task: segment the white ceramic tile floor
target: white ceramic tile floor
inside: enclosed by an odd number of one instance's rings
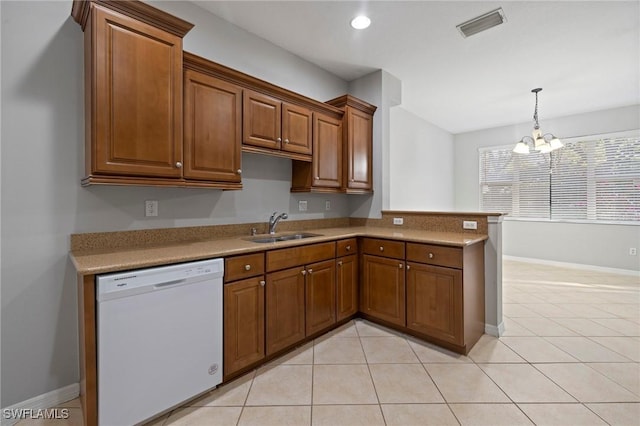
[[[468,425],[528,424],[547,425],[602,425],[639,426],[640,412],[640,279],[636,277],[578,270],[510,261],[504,261],[503,272],[505,335],[498,339],[485,335],[468,356],[463,356],[367,322],[356,320],[200,398],[153,421],[152,425],[308,425]],[[48,423],[23,421],[18,424],[48,424],[60,426],[79,423],[80,409],[72,408],[72,420]]]

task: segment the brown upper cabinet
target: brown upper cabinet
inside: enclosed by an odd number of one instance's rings
[[[292,158],[292,192],[332,192],[363,193],[372,192],[372,122],[376,107],[348,95],[323,103],[181,50],[182,39],[194,25],[139,1],[74,0],[71,14],[84,30],[85,82],[85,178],[81,181],[84,186],[94,184],[205,187],[225,189],[241,189],[241,155],[243,151]]]
[[[188,180],[203,181],[209,186],[213,186],[213,182],[217,182],[222,189],[242,189],[241,180],[242,91],[240,87],[200,72],[186,69],[184,79],[184,178]],[[185,62],[185,68],[189,63]]]
[[[182,38],[193,25],[140,2],[73,1],[72,16],[83,28],[85,40],[85,161],[86,177],[82,180],[83,185],[96,184],[132,184],[175,185],[182,175]]]
[[[268,154],[279,155],[278,151],[283,151],[287,157],[296,158],[306,161],[310,160],[312,153],[312,112],[307,108],[285,102],[273,97],[250,90],[246,90],[244,95],[243,108],[243,127],[244,135],[243,144],[251,146],[244,149],[250,151],[252,147],[256,147],[256,152],[266,153],[259,148],[265,148],[273,151],[267,151]]]
[[[292,192],[342,192],[342,123],[340,119],[319,113],[315,113],[313,117],[313,155],[311,164],[294,160],[292,164]]]
[[[373,191],[372,164],[373,117],[376,107],[354,97],[350,95],[345,95],[326,102],[344,110],[343,123],[343,147],[342,156],[343,160],[342,187],[345,193],[368,193]]]

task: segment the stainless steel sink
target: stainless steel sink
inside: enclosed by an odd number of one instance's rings
[[[262,236],[247,238],[245,240],[257,243],[272,243],[286,241],[303,239],[311,237],[321,236],[320,234],[308,233],[297,233],[293,234],[289,234],[269,236]]]

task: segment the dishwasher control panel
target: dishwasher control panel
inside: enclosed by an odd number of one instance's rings
[[[128,295],[140,288],[151,286],[158,288],[187,284],[196,280],[215,278],[223,276],[224,268],[224,263],[222,259],[212,259],[201,261],[191,262],[187,264],[178,264],[130,271],[99,275],[97,279],[97,286],[96,297],[98,301],[110,297],[119,297],[124,291]]]

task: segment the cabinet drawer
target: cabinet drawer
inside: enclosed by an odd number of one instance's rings
[[[380,239],[364,238],[362,246],[362,252],[365,254],[388,257],[391,258],[404,259],[405,255],[405,243],[403,242]]]
[[[265,270],[264,253],[260,251],[260,253],[230,257],[225,259],[225,282],[229,282],[264,274]]]
[[[317,262],[328,259],[335,258],[336,246],[336,242],[327,242],[318,244],[281,249],[268,251],[266,255],[267,271],[269,272],[301,265]]]
[[[463,265],[463,256],[462,249],[463,248],[425,244],[407,243],[407,260],[434,265],[462,269]]]
[[[337,241],[336,246],[336,257],[340,257],[358,253],[357,252],[357,239],[353,238]]]

